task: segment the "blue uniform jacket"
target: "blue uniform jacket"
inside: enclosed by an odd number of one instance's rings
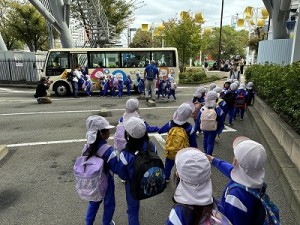
[[[231,222],[234,225],[262,225],[264,221],[264,216],[259,217],[258,215],[261,215],[261,211],[258,210],[261,209],[261,202],[255,197],[246,191],[240,188],[236,187],[232,188],[228,193],[227,188],[234,182],[231,178],[230,174],[232,169],[233,169],[233,165],[225,161],[214,158],[211,165],[213,165],[228,178],[231,180],[227,185],[224,191],[221,202],[222,209],[224,214]]]
[[[132,179],[133,174],[135,157],[134,153],[129,152],[126,148],[121,151],[119,161],[116,165],[117,165],[117,173],[122,180],[125,180],[130,182]],[[145,141],[143,145],[143,148],[139,151],[147,151],[148,144],[149,143]],[[151,151],[157,154],[156,146],[151,142]]]
[[[216,129],[217,134],[221,133],[222,129],[223,131],[224,125],[224,113],[222,109],[218,106],[216,106],[215,111],[216,109],[217,117],[217,131]],[[202,112],[205,109],[202,107],[195,122],[195,126],[194,130],[196,131],[200,129],[200,126],[201,120],[200,120]]]
[[[193,127],[190,123],[189,126],[186,127],[185,130],[189,138],[189,143],[190,147],[194,147],[197,148],[196,133],[196,131],[195,133]],[[169,122],[168,122],[158,130],[158,134],[165,133],[169,132],[173,126],[170,120]]]
[[[145,126],[146,124],[146,129],[147,133],[153,133],[157,132],[160,128],[156,126],[150,126],[144,119]],[[123,118],[122,116],[119,120],[119,123],[122,123],[123,122]]]

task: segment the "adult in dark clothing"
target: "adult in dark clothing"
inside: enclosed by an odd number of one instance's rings
[[[156,79],[160,78],[159,77],[159,72],[155,64],[157,63],[153,60],[152,60],[150,65],[147,66],[144,71],[144,80],[146,81],[145,84],[145,93],[147,101],[150,97],[149,96],[149,88],[151,91],[151,97],[153,101],[155,101],[155,97]]]
[[[37,98],[37,102],[40,104],[45,103],[52,103],[52,101],[48,96],[47,90],[48,90],[51,83],[46,77],[42,77],[37,86],[35,95],[33,95]]]

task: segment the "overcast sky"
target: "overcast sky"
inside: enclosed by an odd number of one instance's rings
[[[180,11],[189,11],[193,13],[200,11],[204,13],[204,18],[207,22],[203,25],[206,27],[213,26],[219,26],[220,22],[221,12],[221,8],[222,0],[144,0],[145,5],[134,12],[135,20],[131,26],[131,27],[138,28],[144,23],[150,24],[154,23],[155,26],[159,25],[163,21],[167,21],[171,18],[179,18]],[[224,6],[223,25],[231,25],[231,19],[233,14],[239,13],[241,18],[244,10],[247,6],[251,6],[255,8],[264,7],[262,0],[224,0]]]

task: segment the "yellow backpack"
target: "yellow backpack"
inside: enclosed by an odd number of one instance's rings
[[[189,146],[189,138],[184,128],[186,125],[190,125],[187,123],[182,126],[174,125],[173,126],[170,130],[167,136],[166,141],[164,154],[166,158],[172,159],[174,160],[176,155],[178,151]]]

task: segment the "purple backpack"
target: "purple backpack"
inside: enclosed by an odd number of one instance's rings
[[[108,184],[107,180],[109,175],[104,171],[104,160],[101,158],[106,151],[109,147],[111,146],[107,144],[103,144],[99,149],[97,153],[99,157],[95,156],[90,157],[87,161],[87,156],[81,156],[76,159],[73,170],[74,171],[74,175],[76,179],[76,190],[79,196],[82,200],[91,201],[101,201],[105,196]],[[83,153],[87,151],[90,145],[84,145]]]
[[[114,135],[114,149],[115,149],[119,152],[123,150],[125,147],[127,142],[125,138],[125,130],[124,126],[122,122],[118,122],[120,123],[116,126],[116,131]]]

